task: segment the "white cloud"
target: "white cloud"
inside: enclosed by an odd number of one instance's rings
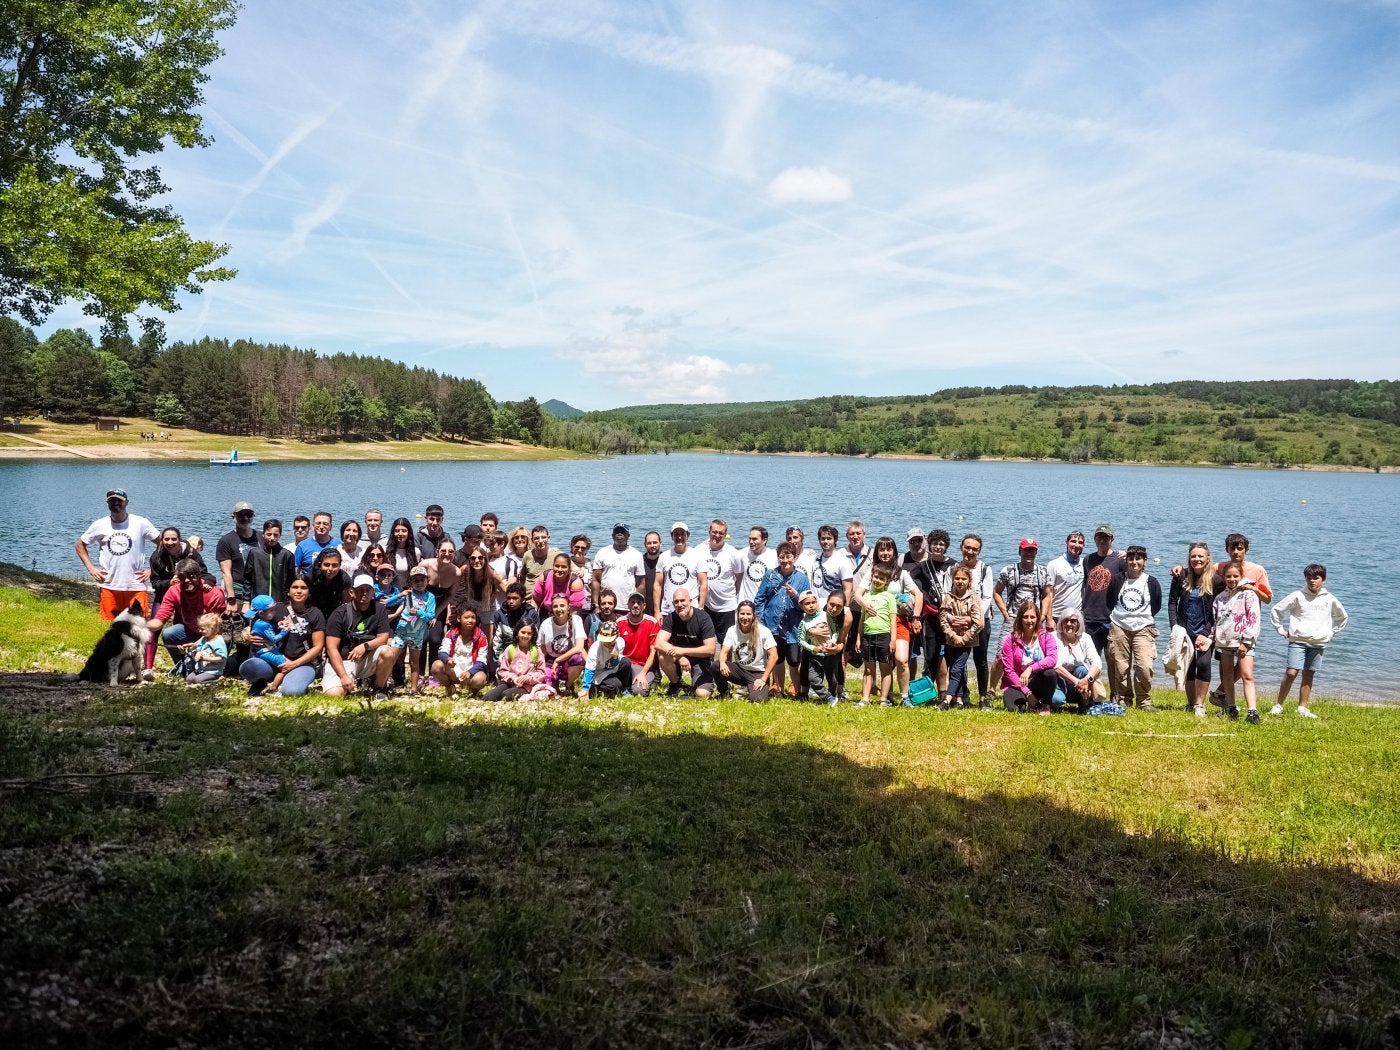
[[[299,255],[304,251],[308,237],[320,226],[332,220],[345,204],[351,193],[350,186],[338,184],[330,187],[319,203],[312,209],[299,215],[294,219],[290,236],[268,254],[275,262],[285,262]]]
[[[770,183],[768,189],[769,200],[781,204],[804,202],[809,203],[837,203],[849,200],[852,195],[852,185],[849,178],[835,173],[824,167],[791,167],[778,174]]]
[[[627,399],[645,401],[691,403],[745,400],[744,381],[766,373],[766,366],[733,364],[710,354],[696,352],[673,334],[679,320],[667,318],[652,326],[631,323],[600,336],[573,335],[566,340],[557,356],[576,363],[585,375],[596,378]]]

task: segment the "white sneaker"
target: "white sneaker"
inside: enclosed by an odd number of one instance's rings
[[[1194,714],[1196,718],[1206,718],[1206,708],[1202,705],[1194,705]]]
[[[1319,717],[1308,708],[1300,705],[1296,711],[1297,715],[1305,718],[1316,719]]]
[[[1269,714],[1275,716],[1282,715],[1284,712],[1283,704],[1276,704],[1270,709]]]

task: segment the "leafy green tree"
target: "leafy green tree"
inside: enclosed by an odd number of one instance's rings
[[[157,395],[154,401],[152,412],[154,418],[159,422],[167,426],[181,426],[187,421],[187,414],[183,405],[175,395],[167,392]]]
[[[281,429],[281,412],[277,397],[273,392],[269,391],[264,394],[261,409],[261,425],[264,434],[270,437],[276,437],[280,435]]]
[[[381,436],[385,433],[389,417],[389,412],[383,401],[377,397],[370,397],[365,400],[364,405],[366,431],[370,434],[376,436]]]
[[[502,440],[519,440],[521,436],[521,430],[519,418],[514,409],[507,404],[501,404],[495,410],[493,416],[493,428],[496,436]]]
[[[345,381],[339,388],[336,398],[336,411],[340,432],[342,436],[363,431],[366,418],[366,399],[363,391],[355,382]]]
[[[542,410],[536,398],[531,396],[513,406],[517,414],[521,428],[524,433],[524,439],[533,443],[540,443],[544,433],[544,420]]]
[[[318,437],[335,429],[338,417],[336,400],[326,388],[311,382],[304,388],[298,404],[298,421],[304,432],[311,437]]]
[[[108,395],[107,376],[101,360],[86,333],[78,333],[82,338],[57,338],[65,333],[60,330],[46,341],[40,391],[42,401],[46,409],[61,418],[91,417],[100,413]]]
[[[483,384],[474,379],[454,381],[442,411],[442,425],[445,432],[472,440],[488,440],[493,436],[495,404]]]
[[[107,391],[106,408],[116,415],[131,411],[135,389],[135,385],[131,368],[123,358],[107,350],[99,350],[98,357],[105,376]]]
[[[121,318],[146,305],[173,311],[178,291],[198,292],[204,282],[232,278],[233,270],[214,266],[228,247],[191,238],[174,212],[157,201],[167,190],[156,167],[136,167],[138,159],[174,144],[186,148],[207,145],[199,112],[206,67],[222,53],[214,37],[234,21],[238,0],[154,0],[111,2],[64,0],[10,0],[0,5],[0,309],[35,325],[65,300],[78,300],[89,315]]]
[[[33,411],[37,404],[38,394],[33,357],[38,342],[32,330],[7,317],[0,317],[0,417],[20,417]]]
[[[419,438],[424,434],[437,429],[438,425],[437,418],[431,410],[421,406],[406,406],[399,409],[394,416],[394,435],[402,440]]]

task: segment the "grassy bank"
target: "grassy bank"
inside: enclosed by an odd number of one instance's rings
[[[1400,1035],[1400,785],[1396,711],[1322,705],[1323,720],[1269,719],[1257,729],[1173,711],[1106,719],[658,700],[512,705],[390,703],[372,712],[321,696],[292,700],[164,686],[91,692],[13,673],[0,682],[0,1040],[138,1046],[409,1045],[1380,1046]],[[36,596],[34,612],[67,623],[73,611]],[[0,659],[17,666],[7,626]]]
[[[72,450],[98,458],[206,461],[210,454],[224,454],[236,446],[242,456],[271,461],[332,460],[532,460],[586,458],[570,451],[512,442],[457,442],[429,438],[407,441],[342,441],[308,442],[288,438],[234,437],[163,425],[151,420],[135,418],[124,419],[121,432],[99,432],[89,423],[60,424],[42,420],[24,422],[18,431],[0,431],[0,458],[73,458]],[[168,439],[147,442],[140,437],[142,432],[168,434]],[[51,449],[24,439],[31,438],[62,447]]]

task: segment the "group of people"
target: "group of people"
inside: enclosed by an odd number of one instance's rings
[[[1119,552],[1111,525],[1067,535],[1063,553],[1042,565],[1037,540],[1020,540],[1015,561],[994,571],[975,532],[961,536],[955,557],[947,530],[909,528],[903,554],[893,536],[868,537],[860,521],[818,527],[816,549],[795,525],[771,548],[768,529],[753,525],[742,548],[732,545],[727,521],[712,519],[696,544],[684,520],[633,545],[631,527],[619,522],[599,550],[582,532],[557,548],[546,525],[505,529],[492,511],[450,535],[441,504],[428,505],[418,528],[404,515],[390,521],[375,507],[338,525],[326,511],[293,517],[288,544],[279,518],[257,519],[252,504],[239,500],[208,564],[201,540],[130,513],[124,489],[107,492],[107,511],[75,543],[77,555],[101,588],[101,611],[107,619],[137,600],[151,615],[144,674],[153,678],[159,637],[181,675],[194,684],[239,675],[254,693],[304,694],[318,681],[328,694],[385,698],[393,688],[500,699],[649,692],[745,697],[757,703],[777,694],[834,705],[849,697],[847,678],[859,672],[859,704],[913,704],[931,694],[942,709],[993,706],[1024,712],[1088,711],[1103,703],[1150,710],[1163,585],[1146,571],[1147,550],[1136,543]],[[1197,717],[1213,702],[1237,719],[1242,692],[1249,722],[1259,721],[1253,662],[1265,607],[1288,648],[1288,664],[1272,713],[1278,714],[1300,674],[1298,715],[1314,717],[1308,703],[1326,644],[1346,623],[1345,608],[1326,588],[1324,566],[1308,564],[1303,587],[1275,604],[1266,569],[1249,559],[1249,539],[1232,532],[1219,562],[1201,541],[1171,571],[1166,607],[1172,632],[1163,665],[1178,676]],[[1209,690],[1216,663],[1221,688]]]

